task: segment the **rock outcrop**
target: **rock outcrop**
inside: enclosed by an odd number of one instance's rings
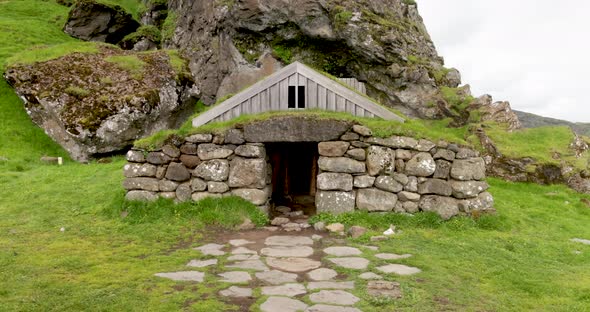
[[[127,35],[135,32],[140,25],[135,19],[121,7],[117,5],[109,5],[90,0],[77,0],[69,13],[68,19],[64,27],[64,31],[73,37],[88,41],[104,42],[113,44],[117,44]]]
[[[167,42],[168,46],[182,49],[190,60],[190,67],[199,88],[203,93],[203,100],[207,105],[228,93],[233,93],[267,75],[279,61],[284,64],[294,60],[298,60],[336,76],[345,77],[354,77],[366,83],[369,95],[386,105],[397,108],[411,116],[431,118],[441,117],[445,115],[439,108],[427,106],[428,99],[438,96],[440,86],[456,87],[461,82],[458,71],[445,69],[428,34],[415,4],[400,0],[331,0],[327,1],[307,0],[288,2],[277,0],[245,1],[211,1],[171,0],[168,8],[177,15],[176,30],[172,39]]]
[[[76,53],[57,59],[30,65],[15,65],[8,68],[4,76],[25,102],[25,109],[34,122],[45,130],[47,134],[66,149],[74,160],[85,161],[94,156],[118,151],[132,145],[134,141],[160,130],[177,127],[192,113],[194,100],[191,96],[191,81],[184,80],[181,72],[171,66],[170,56],[165,52],[134,54],[122,51],[116,48],[100,47],[99,53]]]

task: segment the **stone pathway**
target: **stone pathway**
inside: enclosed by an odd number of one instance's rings
[[[327,233],[304,228],[294,235],[265,231],[236,232],[231,238],[194,248],[195,256],[202,255],[201,259],[190,260],[186,265],[189,269],[185,271],[160,273],[154,274],[159,277],[181,282],[202,283],[205,279],[230,284],[218,293],[219,299],[238,305],[245,311],[249,311],[249,306],[258,302],[262,312],[288,311],[325,312],[357,312],[362,311],[354,306],[360,304],[363,292],[371,296],[385,296],[395,299],[401,298],[403,294],[399,283],[385,280],[397,276],[419,274],[420,269],[400,264],[396,262],[413,256],[409,254],[380,253],[377,246],[342,246],[347,242],[341,238],[330,238]],[[345,274],[340,274],[336,271],[344,269]],[[371,259],[377,259],[373,265]]]

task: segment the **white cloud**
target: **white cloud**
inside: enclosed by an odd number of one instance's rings
[[[590,103],[588,103],[586,90],[590,90],[590,35],[590,20],[586,16],[590,9],[590,1],[578,0],[551,1],[547,0],[504,0],[484,1],[462,0],[418,0],[419,9],[439,53],[445,59],[447,67],[455,67],[461,71],[463,82],[471,85],[474,95],[491,94],[495,100],[509,100],[513,108],[545,116],[583,122],[590,122]]]

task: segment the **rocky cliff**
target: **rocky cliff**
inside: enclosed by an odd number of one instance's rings
[[[354,77],[367,83],[369,95],[411,116],[427,118],[437,118],[445,115],[444,110],[427,103],[439,97],[440,86],[457,87],[460,83],[460,75],[457,70],[443,68],[443,59],[439,57],[413,2],[398,0],[307,0],[293,1],[271,0],[249,1],[214,1],[170,0],[168,9],[176,14],[176,29],[167,46],[181,49],[190,60],[190,67],[205,102],[209,104],[228,93],[234,93],[263,77],[277,67],[294,60],[298,60],[338,77]]]

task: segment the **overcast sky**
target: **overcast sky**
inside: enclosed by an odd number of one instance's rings
[[[454,67],[460,70],[463,82],[471,85],[473,95],[491,94],[495,101],[508,100],[513,108],[545,116],[581,122],[590,122],[590,0],[496,0],[490,1],[476,0],[417,0],[421,14],[440,55],[444,57],[447,67]]]

